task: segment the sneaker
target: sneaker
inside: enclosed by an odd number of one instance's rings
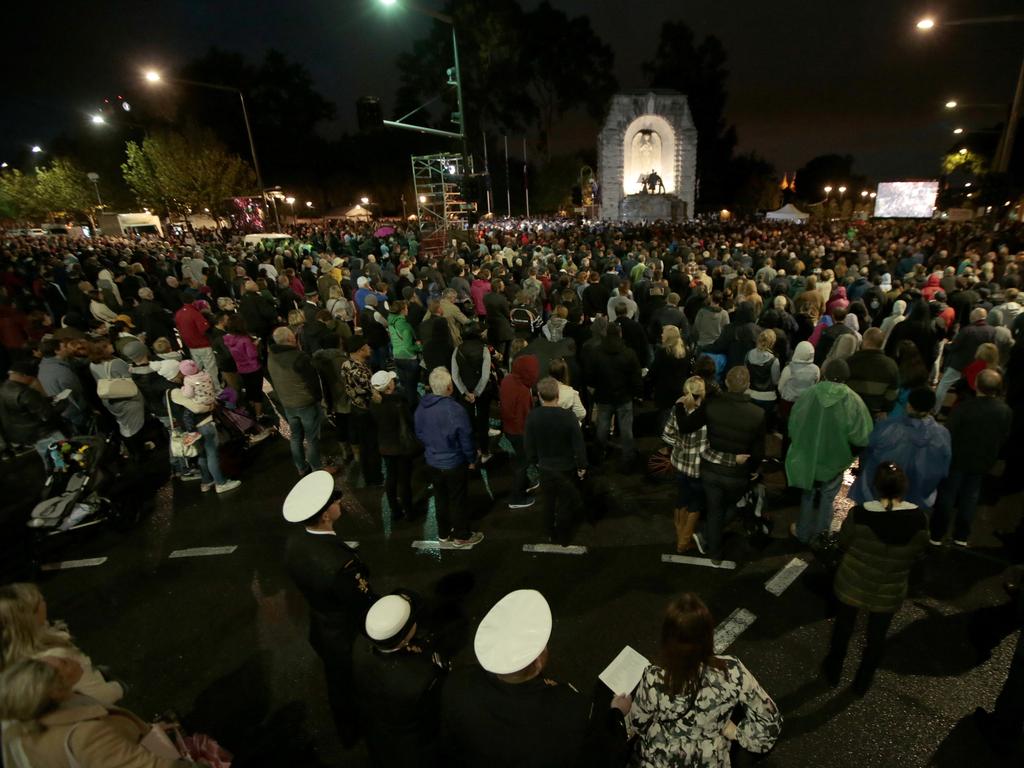
[[[695,532],[692,537],[692,540],[701,555],[706,555],[706,550],[705,543],[703,534]]]
[[[535,503],[537,499],[530,497],[524,500],[510,501],[507,506],[511,509],[520,509],[532,507]]]
[[[176,476],[179,481],[186,482],[198,481],[201,480],[201,473],[197,471],[191,471],[176,475]]]
[[[201,492],[205,493],[209,491],[214,488],[215,484],[213,483],[202,483],[200,487]]]
[[[263,430],[255,434],[249,436],[249,445],[254,445],[259,443],[271,436],[272,432],[269,430]]]
[[[502,434],[501,430],[493,428],[489,428],[488,432],[488,436],[492,438],[498,437]]]
[[[968,542],[965,540],[954,539],[953,542],[954,545],[959,547],[966,548],[968,547]]]
[[[224,483],[216,485],[216,492],[219,494],[228,492],[237,488],[241,485],[241,481],[237,480],[229,480]]]
[[[531,485],[526,489],[527,493],[532,493],[540,488],[540,482],[538,481]]]
[[[453,547],[458,548],[466,548],[471,547],[479,543],[483,540],[484,536],[483,532],[474,532],[466,539],[454,539],[452,542]]]
[[[929,544],[934,547],[938,547],[942,546],[942,542],[940,541],[929,538]]]

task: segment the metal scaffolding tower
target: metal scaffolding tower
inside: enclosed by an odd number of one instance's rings
[[[416,156],[411,158],[417,208],[417,215],[422,242],[438,240],[442,247],[448,238],[448,232],[453,229],[463,231],[467,229],[473,205],[464,200],[462,190],[464,175],[463,157],[458,154],[441,153],[432,155]]]

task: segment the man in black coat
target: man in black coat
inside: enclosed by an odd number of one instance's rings
[[[154,300],[154,295],[151,289],[142,287],[139,291],[139,303],[131,312],[137,330],[145,335],[146,343],[151,344],[157,339],[163,337],[169,340],[173,349],[177,349],[178,343],[172,314]]]
[[[487,333],[487,340],[502,356],[502,366],[508,368],[511,364],[509,351],[511,342],[515,337],[510,317],[510,304],[504,293],[505,288],[504,283],[501,279],[494,279],[491,284],[491,291],[484,295],[483,302],[486,311]]]
[[[650,346],[642,326],[639,322],[628,317],[629,308],[623,303],[615,306],[616,317],[615,322],[620,328],[623,341],[627,347],[633,351],[642,367],[647,367],[650,361]]]
[[[247,331],[265,342],[269,339],[272,330],[278,319],[277,310],[273,303],[269,301],[259,293],[259,286],[253,281],[249,280],[244,285],[244,291],[239,303],[239,312],[245,321]]]
[[[634,456],[633,433],[633,399],[642,395],[642,384],[641,367],[634,352],[623,343],[619,326],[610,323],[604,338],[592,353],[587,363],[588,380],[594,388],[594,396],[597,440],[603,450],[607,448],[613,414],[614,414],[619,434],[623,466],[631,466]]]
[[[437,747],[440,725],[440,690],[449,665],[424,638],[413,596],[402,591],[380,598],[367,612],[364,633],[357,638],[353,654],[353,669],[356,698],[371,764],[375,768],[402,768],[406,766],[433,768],[437,763]]]
[[[353,682],[352,655],[355,638],[362,632],[367,612],[375,599],[368,581],[368,570],[354,550],[337,537],[333,525],[341,517],[340,492],[335,491],[333,475],[321,470],[310,473],[293,487],[283,505],[283,514],[286,521],[299,524],[289,537],[285,551],[285,568],[308,603],[310,614],[310,643],[324,664],[329,700],[339,737],[346,748],[353,747],[359,737],[357,705]]]
[[[700,469],[707,510],[703,533],[694,535],[694,540],[701,552],[709,555],[715,565],[722,560],[722,539],[725,525],[749,485],[751,475],[756,473],[763,457],[766,430],[764,410],[754,403],[746,393],[751,382],[746,366],[738,366],[729,370],[726,379],[726,392],[708,397],[698,408],[690,395],[685,395],[676,406],[676,419],[680,434],[689,434],[707,425],[708,447],[702,455]]]
[[[623,714],[629,710],[629,697],[616,695],[611,707],[594,705],[572,687],[542,676],[549,659],[547,645],[552,625],[551,611],[543,595],[533,590],[518,590],[503,597],[480,622],[473,645],[480,666],[461,669],[451,675],[441,695],[441,739],[443,764],[455,768],[521,768],[572,768],[576,766],[600,768],[624,765],[627,751]]]

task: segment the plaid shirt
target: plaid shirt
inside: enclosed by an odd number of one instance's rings
[[[666,424],[662,438],[664,442],[672,447],[670,460],[674,468],[679,472],[685,475],[696,478],[700,477],[700,465],[702,454],[708,450],[707,429],[705,425],[695,432],[684,434],[679,433],[674,411]]]
[[[719,451],[710,448],[709,443],[701,453],[701,459],[707,462],[726,467],[734,467],[740,465],[736,454]]]

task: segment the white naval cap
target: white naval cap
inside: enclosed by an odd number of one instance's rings
[[[495,604],[480,623],[475,636],[474,647],[475,654],[483,669],[494,674],[511,674],[523,670],[539,657],[547,645],[552,629],[552,616],[549,605],[543,595],[535,590],[525,589],[511,592]]]
[[[303,522],[311,519],[324,509],[334,492],[334,477],[329,473],[322,470],[317,470],[300,479],[290,491],[283,504],[283,516],[287,522]]]
[[[371,640],[378,642],[384,642],[394,639],[406,626],[412,614],[412,607],[410,601],[402,595],[394,594],[382,597],[373,604],[367,613],[365,624],[366,633]]]

